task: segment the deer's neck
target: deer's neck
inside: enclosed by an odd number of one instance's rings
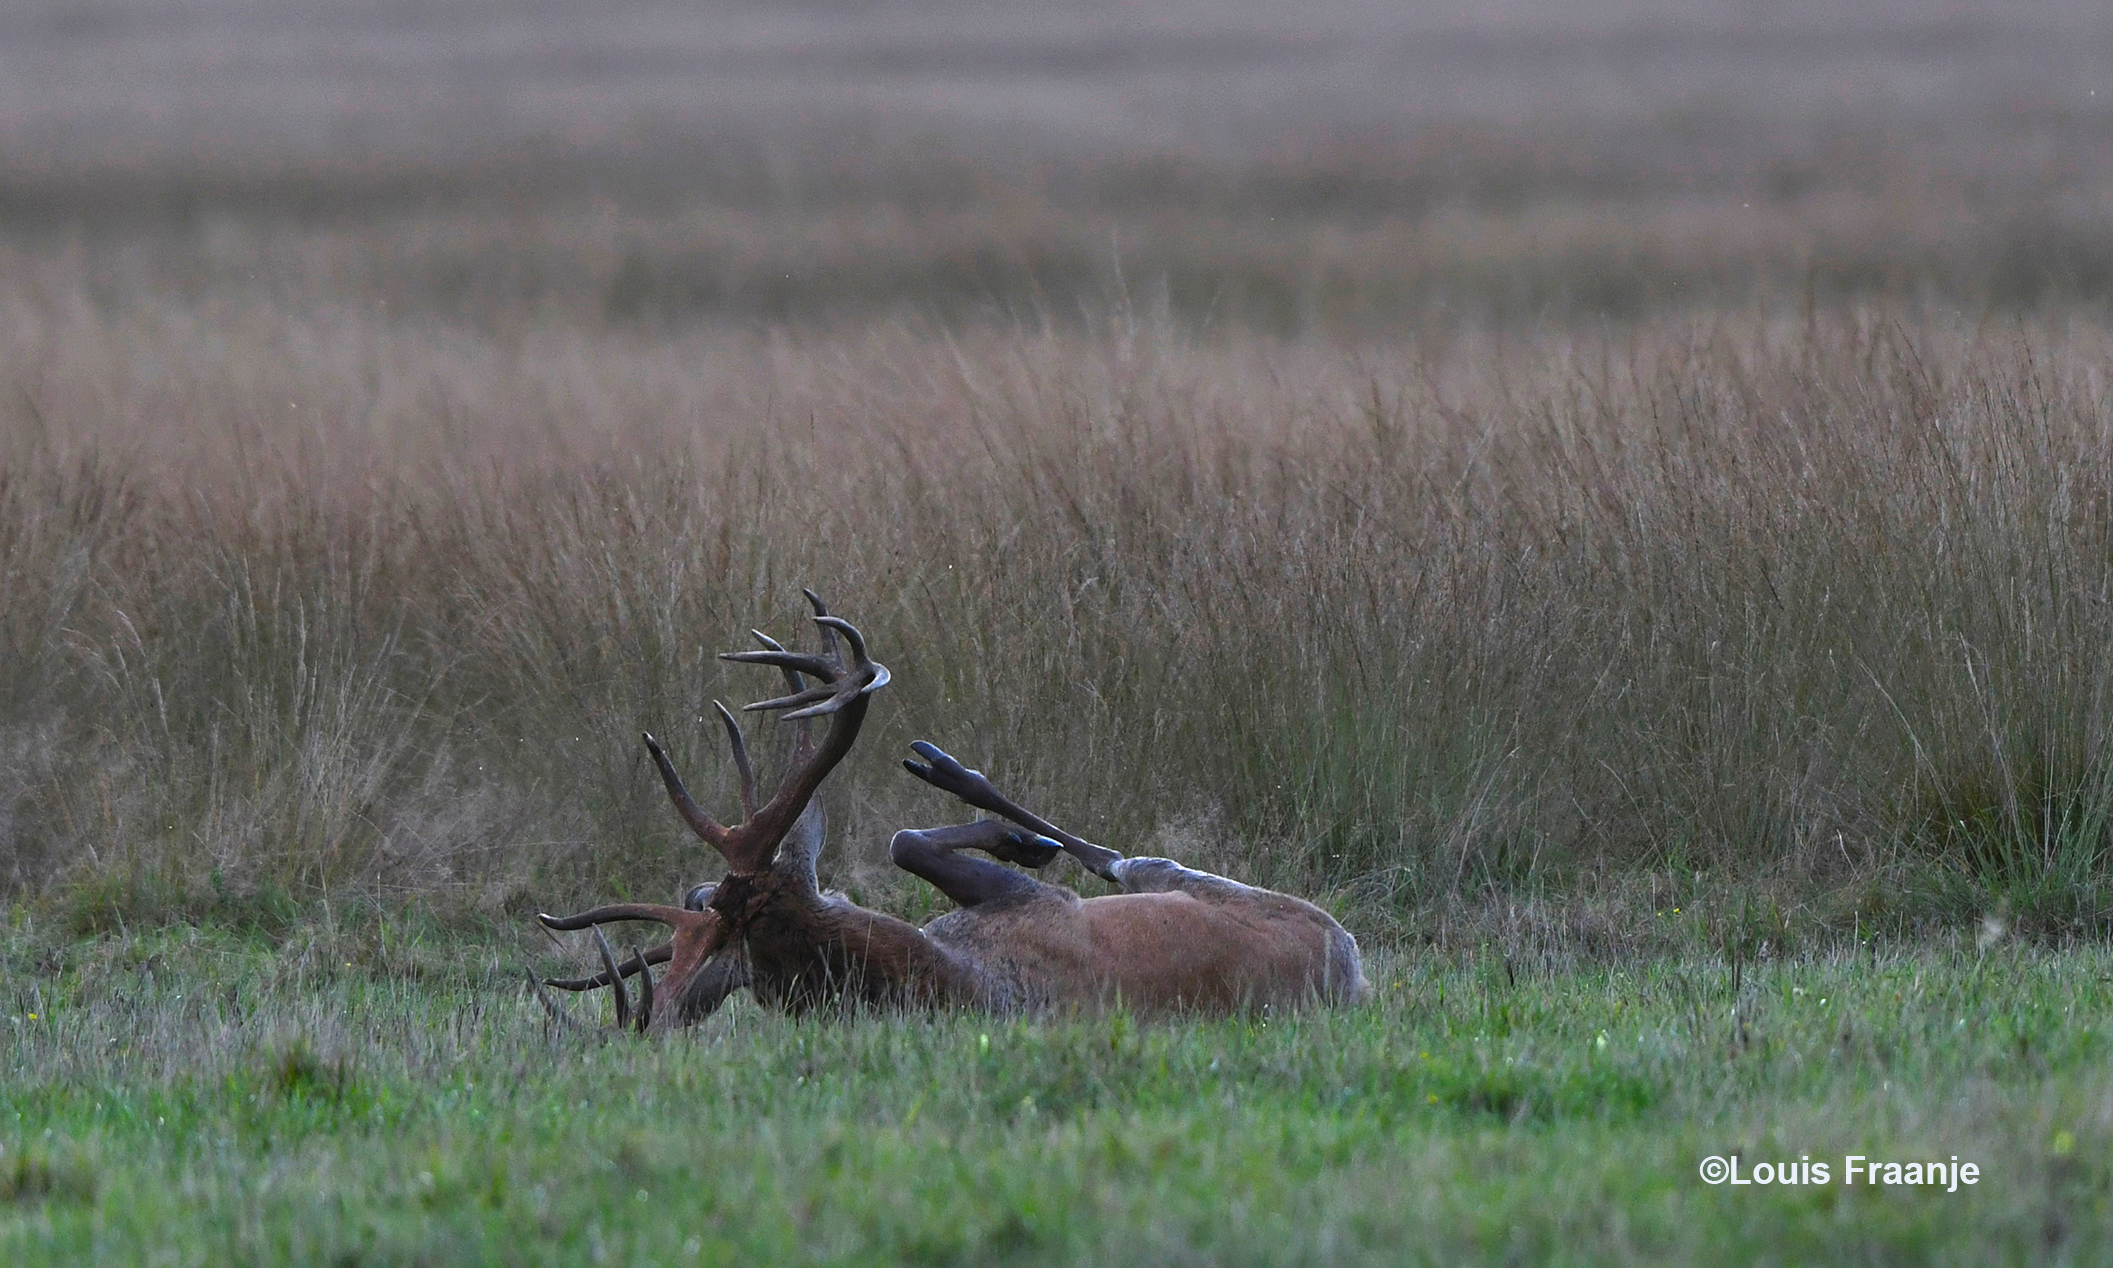
[[[953,1004],[1003,1007],[1002,993],[979,966],[927,937],[920,928],[888,914],[864,908],[838,895],[785,889],[770,895],[747,914],[744,937],[751,970],[751,987],[761,1003],[799,1013],[836,1003],[865,1002],[892,1006]]]

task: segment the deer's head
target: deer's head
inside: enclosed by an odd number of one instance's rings
[[[743,818],[729,826],[718,823],[694,801],[660,743],[649,733],[643,737],[677,813],[724,861],[730,870],[718,884],[696,887],[683,906],[631,903],[601,906],[570,916],[537,915],[540,922],[551,930],[593,929],[605,971],[584,979],[547,979],[540,984],[578,991],[609,984],[615,995],[618,1027],[633,1025],[641,1034],[656,1023],[674,1025],[712,1007],[743,980],[737,962],[746,929],[762,911],[791,891],[801,897],[816,893],[814,865],[823,838],[819,812],[812,799],[831,769],[851,750],[864,719],[870,694],[889,682],[889,670],[869,658],[864,639],[852,624],[829,615],[821,598],[806,590],[823,645],[820,654],[799,654],[756,631],[763,650],[721,654],[721,659],[779,667],[789,688],[786,695],[748,705],[744,711],[772,711],[798,724],[786,773],[773,797],[758,805],[755,771],[740,726],[723,704],[713,703],[729,738],[739,782]],[[619,963],[600,925],[621,921],[654,921],[672,929],[670,941]],[[635,974],[640,980],[642,1006],[633,1010],[623,980]],[[811,719],[830,720],[818,744],[810,733]],[[669,965],[657,985],[649,966],[662,963]],[[838,636],[850,648],[848,662],[839,649]],[[548,995],[539,995],[561,1017]]]

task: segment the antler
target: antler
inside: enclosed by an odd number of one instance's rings
[[[547,978],[538,983],[538,998],[554,1017],[570,1020],[539,987],[546,986],[581,992],[605,985],[613,987],[617,1029],[633,1027],[643,1035],[653,1022],[657,992],[677,1001],[687,999],[694,979],[728,942],[729,928],[719,913],[711,910],[697,911],[657,904],[609,904],[567,917],[539,913],[537,919],[548,929],[563,931],[591,928],[605,972],[588,978],[568,979]],[[601,926],[606,923],[637,920],[652,921],[670,926],[675,932],[670,942],[645,953],[632,947],[630,960],[620,964]],[[640,1002],[635,1012],[623,979],[635,975],[639,978]],[[671,964],[657,989],[648,965],[665,962]]]
[[[824,644],[819,656],[792,652],[763,633],[754,632],[764,650],[723,653],[720,658],[740,663],[774,665],[784,672],[789,690],[786,695],[748,705],[744,711],[776,711],[802,724],[791,765],[775,796],[757,807],[754,769],[738,724],[723,704],[714,703],[728,734],[740,780],[744,819],[733,826],[721,826],[696,804],[660,744],[650,733],[643,736],[678,814],[740,874],[765,870],[777,848],[832,768],[851,750],[864,719],[868,695],[889,683],[889,670],[870,658],[864,638],[852,624],[829,614],[822,600],[812,590],[805,590]],[[817,747],[805,731],[806,720],[826,715],[831,726]],[[851,650],[847,665],[837,645],[839,634]],[[818,685],[807,687],[802,675],[820,680]]]
[[[738,776],[743,819],[722,826],[695,802],[660,743],[648,732],[643,738],[679,816],[723,857],[743,884],[716,886],[720,902],[698,902],[699,909],[635,903],[605,905],[570,916],[538,915],[544,926],[554,930],[592,929],[604,971],[586,978],[531,980],[543,1005],[562,1021],[571,1022],[543,987],[580,991],[610,986],[619,1028],[632,1025],[643,1034],[656,1017],[656,998],[675,1003],[661,1013],[685,1021],[746,981],[746,964],[740,955],[739,900],[754,901],[753,883],[770,865],[831,769],[849,752],[863,723],[869,695],[889,682],[889,670],[871,659],[861,633],[849,623],[830,615],[819,595],[806,591],[823,644],[820,655],[796,653],[757,631],[763,650],[723,654],[723,660],[776,666],[784,675],[789,694],[746,706],[749,711],[776,711],[797,724],[790,766],[775,795],[759,806],[755,770],[739,725],[723,704],[713,703],[727,734]],[[675,930],[671,941],[643,952],[632,947],[629,960],[620,963],[600,925],[631,920],[655,921]],[[818,746],[811,740],[810,719],[827,716],[830,726]],[[638,977],[641,999],[635,1011],[624,979]],[[657,986],[648,966],[661,963],[670,965]],[[851,651],[848,664],[839,649],[839,636]]]

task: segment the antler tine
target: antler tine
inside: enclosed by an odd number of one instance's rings
[[[695,802],[665,752],[649,731],[641,734],[657,767],[671,802],[683,819],[699,837],[723,853],[728,831],[717,823]]]
[[[720,658],[741,663],[773,664],[780,668],[791,690],[791,694],[744,706],[743,712],[791,708],[831,698],[836,690],[828,683],[839,674],[839,666],[831,660],[787,651],[774,640],[758,631],[751,632],[771,649],[759,652],[725,653]],[[811,738],[803,721],[796,735],[794,745],[795,760],[802,760],[811,747]],[[802,673],[810,674],[823,680],[822,685],[807,687]]]
[[[812,654],[797,653],[777,645],[770,649],[759,651],[728,652],[719,654],[720,659],[739,663],[775,665],[788,673],[788,683],[798,683],[797,689],[804,689],[805,683],[792,676],[796,672],[827,681],[834,679],[840,673],[840,663],[835,659]]]
[[[739,778],[739,792],[744,818],[753,815],[756,805],[755,772],[745,744],[744,736],[731,712],[720,701],[714,700],[713,705],[727,733]]]
[[[811,705],[832,700],[838,695],[838,688],[827,683],[802,690],[796,694],[753,703],[744,706],[743,712],[779,710]],[[797,718],[800,714],[786,714],[788,720]]]
[[[820,630],[823,655],[832,660],[840,660],[834,631],[821,620],[830,616],[822,598],[812,589],[803,587],[802,592],[811,605]]]
[[[832,659],[839,659],[832,631],[842,633],[852,650],[854,665],[863,666],[871,664],[863,637],[855,627],[845,620],[824,614],[815,616],[815,623],[819,627]]]
[[[543,985],[567,991],[578,992],[599,988],[610,984],[606,974],[597,974],[587,977],[566,979],[546,978],[541,980]],[[673,957],[674,945],[672,941],[644,951],[643,958],[645,965],[666,963]],[[623,967],[624,976],[632,976],[643,966],[627,962]]]
[[[638,1034],[645,1034],[650,1024],[654,1008],[654,987],[652,975],[646,964],[644,956],[635,945],[631,949],[633,958],[637,965],[640,987],[640,1004],[635,1027]]]
[[[804,678],[799,671],[789,666],[780,664],[790,693],[796,694],[806,689],[806,684]],[[788,650],[778,641],[758,630],[751,630],[751,634],[768,651],[789,655]]]
[[[803,720],[796,728],[791,757],[795,761],[804,760],[812,750],[811,730],[808,724]],[[797,696],[808,689],[804,674],[789,665],[781,664],[780,667],[791,695]],[[787,650],[774,639],[760,631],[751,630],[754,637],[770,651],[787,654]]]
[[[547,913],[538,913],[537,920],[548,929],[564,932],[575,931],[609,922],[631,920],[651,921],[679,929],[685,927],[696,915],[682,908],[660,904],[640,903],[616,903],[603,905],[569,916],[554,916]]]
[[[596,924],[593,928],[594,941],[611,981],[614,996],[617,1029],[625,1028],[630,1023],[631,1013],[629,995],[622,981],[622,974],[611,946],[600,926]]]

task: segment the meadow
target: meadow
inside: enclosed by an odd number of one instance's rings
[[[963,1015],[792,1022],[742,1004],[667,1043],[597,1042],[550,1028],[518,992],[518,958],[416,929],[315,924],[282,944],[180,927],[70,950],[41,966],[21,933],[6,942],[10,972],[43,985],[5,1024],[9,1080],[0,1090],[0,1246],[11,1263],[1083,1263],[1343,1264],[1771,1262],[2104,1263],[2108,966],[2103,947],[1851,949],[1728,972],[1703,949],[1621,965],[1382,955],[1374,1005],[1342,1013],[1153,1025],[1117,1017],[1020,1021]],[[1843,1184],[1848,1157],[1974,1163],[1980,1179],[1954,1187]],[[1703,1159],[1737,1154],[1743,1178],[1759,1163],[1829,1162],[1829,1184],[1709,1187],[1698,1178]]]
[[[0,51],[0,1246],[7,1262],[1716,1262],[2097,1262],[2109,1244],[2106,944],[2113,917],[2112,237],[2113,42],[2091,7],[1576,6],[1462,16],[1414,5],[1243,6],[715,6],[112,2],[38,7]],[[731,763],[701,715],[769,693],[770,676],[716,661],[756,629],[805,638],[803,585],[858,624],[895,677],[829,785],[825,882],[916,919],[943,902],[884,861],[889,833],[959,814],[895,765],[913,739],[937,741],[1082,836],[1313,896],[1361,939],[1380,998],[1344,1014],[1144,1024],[1128,1018],[770,1017],[745,1003],[666,1043],[603,1042],[551,1031],[521,981],[588,960],[534,932],[531,912],[672,895],[719,869],[669,811],[637,733],[662,735],[707,806],[732,808]],[[1985,1180],[1953,1194],[1705,1186],[1700,1161],[1856,1154],[1977,1159]]]
[[[214,909],[235,915],[420,901],[485,915],[678,889],[706,865],[663,801],[636,734],[668,734],[703,793],[728,804],[731,767],[699,716],[769,685],[714,658],[756,626],[798,638],[803,584],[858,622],[897,677],[855,755],[824,793],[836,822],[830,869],[853,892],[909,891],[878,858],[889,831],[955,813],[892,767],[911,739],[934,739],[1090,836],[1322,895],[1376,936],[1439,939],[1463,911],[1531,908],[1520,929],[1628,949],[1663,899],[1740,895],[1757,938],[1960,927],[1989,914],[2043,937],[2104,932],[2112,506],[2099,329],[2009,322],[1971,332],[1904,328],[1881,313],[1667,323],[1598,334],[1434,337],[1400,349],[1198,340],[1126,318],[1097,333],[878,329],[823,336],[446,335],[287,315],[107,317],[18,301],[15,347],[40,349],[1,493],[11,599],[5,613],[10,880],[92,934]]]

